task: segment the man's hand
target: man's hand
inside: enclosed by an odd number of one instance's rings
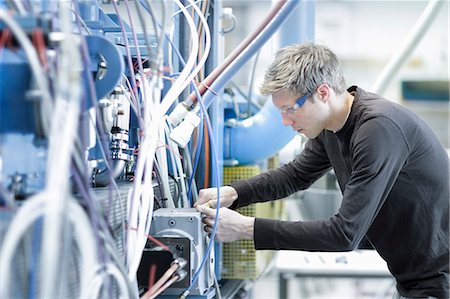
[[[244,216],[235,211],[225,208],[220,208],[217,228],[215,236],[215,240],[221,242],[229,242],[241,239],[253,240],[254,224],[255,218],[253,217]],[[216,210],[208,207],[205,205],[198,205],[197,210],[205,215],[202,222],[205,224],[204,229],[206,232],[211,233],[216,219]]]
[[[208,189],[203,189],[199,191],[199,196],[198,200],[194,203],[194,207],[208,203],[209,207],[216,208],[217,204],[217,188],[206,188]],[[233,187],[229,186],[224,186],[220,188],[220,207],[230,207],[233,203],[238,197],[237,191]]]

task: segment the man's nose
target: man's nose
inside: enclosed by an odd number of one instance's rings
[[[289,126],[293,124],[293,122],[292,118],[290,118],[287,114],[283,113],[281,113],[282,121],[283,125],[285,126]]]

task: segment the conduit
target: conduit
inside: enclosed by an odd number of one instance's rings
[[[440,10],[445,1],[435,0],[430,0],[427,6],[411,30],[405,42],[398,52],[392,57],[381,73],[377,78],[371,89],[371,91],[382,95],[388,87],[392,77],[396,75],[403,64],[409,57],[431,25],[433,20]]]
[[[232,127],[226,127],[224,137],[224,159],[238,160],[240,164],[250,164],[260,160],[265,159],[274,155],[290,141],[294,137],[296,133],[290,128],[283,126],[280,113],[274,107],[269,99],[258,113],[254,116],[238,122]]]

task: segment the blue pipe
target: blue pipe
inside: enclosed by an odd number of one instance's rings
[[[280,115],[271,101],[267,101],[263,108],[254,116],[241,121],[236,122],[233,127],[227,128],[225,132],[225,137],[224,151],[225,159],[232,160],[236,160],[241,164],[252,164],[257,161],[265,159],[274,155],[280,150],[295,136],[296,132],[282,125],[281,115]],[[311,42],[314,38],[314,17],[315,1],[302,1],[300,5],[296,7],[280,28],[280,33],[279,46],[282,47],[292,44],[306,41]],[[296,31],[291,29],[296,27]]]
[[[289,127],[283,126],[280,113],[276,110],[269,99],[258,113],[254,116],[238,122],[232,127],[225,127],[224,150],[224,155],[226,160],[238,160],[240,164],[250,164],[272,156],[278,152],[282,148],[295,136],[296,132]]]

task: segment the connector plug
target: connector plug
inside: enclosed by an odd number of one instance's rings
[[[172,261],[171,265],[176,264],[178,264],[178,269],[181,269],[185,267],[187,263],[187,260],[181,257],[176,258],[174,261]]]
[[[168,117],[168,121],[175,127],[176,126],[185,118],[189,111],[188,106],[183,102],[181,102],[175,107]]]
[[[183,122],[178,125],[172,132],[169,137],[180,147],[185,148],[191,137],[194,129],[198,126],[201,120],[199,116],[194,112],[188,112]]]

